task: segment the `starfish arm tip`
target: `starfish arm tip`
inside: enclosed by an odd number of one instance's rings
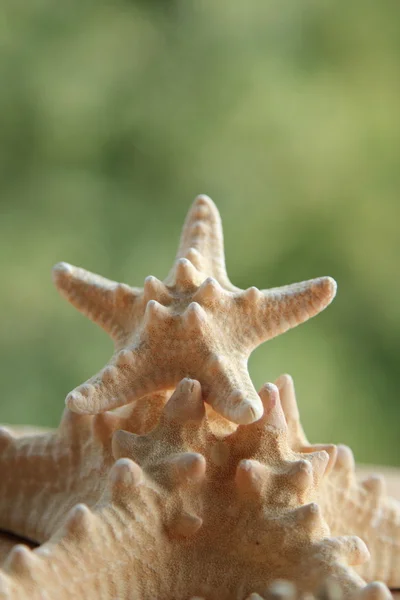
[[[122,486],[128,487],[135,487],[139,485],[143,482],[143,472],[140,466],[132,460],[126,457],[122,457],[116,461],[111,469],[109,477],[111,487],[115,492],[115,488]]]
[[[263,407],[263,413],[262,417],[264,422],[278,429],[285,430],[287,429],[287,424],[280,398],[280,394],[278,386],[271,382],[267,382],[262,387],[259,394]]]
[[[75,390],[68,394],[65,400],[66,407],[73,412],[77,413],[82,414],[88,413],[86,403],[87,405],[86,398],[79,392]]]
[[[389,600],[393,598],[391,593],[387,586],[383,582],[377,581],[369,583],[366,587],[362,589],[358,596],[361,600]]]
[[[199,194],[195,197],[194,203],[201,204],[210,203],[214,204],[212,200],[207,194],[201,194],[203,193]]]
[[[224,416],[229,419],[238,424],[247,425],[259,420],[263,416],[264,408],[260,398],[259,397],[250,399],[240,394],[233,392],[228,399],[228,406]]]
[[[52,268],[52,275],[53,281],[56,286],[62,281],[64,277],[71,275],[73,272],[74,267],[70,264],[65,262],[57,262]]]
[[[335,279],[329,276],[319,278],[317,281],[320,283],[324,293],[324,297],[330,302],[335,298],[337,291],[337,283]]]
[[[293,379],[291,375],[287,373],[283,373],[276,379],[275,384],[279,390],[280,391],[283,389],[287,386],[294,386]]]

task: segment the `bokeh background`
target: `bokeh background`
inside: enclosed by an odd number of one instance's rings
[[[92,1],[6,0],[1,9],[0,107],[1,171],[0,265],[1,281],[0,379],[1,383],[0,421],[57,426],[66,393],[97,371],[108,360],[113,347],[105,334],[60,298],[51,283],[50,268],[61,259],[136,286],[150,273],[163,279],[172,263],[183,218],[196,193],[208,193],[219,206],[224,222],[228,271],[233,282],[240,287],[270,287],[328,274],[338,279],[339,291],[335,302],[320,316],[258,349],[250,360],[250,372],[257,386],[288,371],[295,379],[303,422],[312,442],[343,442],[352,446],[359,461],[400,465],[400,396],[399,392],[400,308],[399,161],[400,139],[400,3],[396,0],[321,1],[235,0]]]

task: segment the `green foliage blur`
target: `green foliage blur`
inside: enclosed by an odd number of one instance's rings
[[[286,371],[294,376],[305,430],[312,441],[349,443],[359,461],[400,465],[399,421],[400,311],[399,237],[400,145],[400,3],[396,0],[321,1],[235,0],[168,1],[4,0],[0,22],[0,225],[1,321],[0,342],[1,422],[58,425],[66,393],[104,366],[113,349],[107,336],[59,297],[51,282],[50,266],[62,259],[116,280],[139,286],[149,273],[164,279],[173,261],[183,218],[195,195],[207,192],[216,202],[223,216],[228,271],[233,282],[240,287],[272,287],[329,273],[339,281],[336,301],[320,316],[256,350],[249,365],[256,387]]]

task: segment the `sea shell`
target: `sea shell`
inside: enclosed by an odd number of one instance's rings
[[[355,536],[332,537],[318,505],[313,500],[324,479],[330,455],[322,450],[304,453],[293,452],[289,446],[287,424],[280,404],[278,387],[267,383],[260,392],[265,414],[257,423],[241,426],[224,438],[217,437],[208,425],[199,382],[184,378],[163,409],[158,425],[144,436],[121,430],[114,432],[112,443],[114,456],[119,458],[111,468],[106,489],[92,509],[80,502],[69,512],[64,523],[48,541],[33,551],[22,545],[16,546],[7,560],[0,582],[4,598],[67,598],[74,597],[119,598],[173,598],[178,600],[204,596],[208,600],[243,599],[253,592],[265,597],[276,578],[294,581],[300,592],[318,593],[328,577],[338,583],[345,599],[362,592],[364,598],[388,598],[386,587],[377,584],[364,588],[363,581],[350,566],[361,564],[370,557],[363,541]]]

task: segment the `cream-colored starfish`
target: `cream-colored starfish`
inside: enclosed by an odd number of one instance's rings
[[[185,222],[175,263],[164,283],[153,277],[146,278],[143,289],[134,288],[105,279],[82,269],[61,263],[54,267],[54,279],[59,290],[74,306],[106,330],[115,342],[115,353],[105,368],[67,396],[67,406],[73,411],[81,413],[97,413],[129,403],[134,399],[159,390],[173,389],[184,376],[200,380],[205,400],[218,412],[235,423],[250,423],[262,417],[262,404],[249,377],[247,363],[250,354],[259,344],[276,336],[314,316],[328,305],[335,295],[336,284],[330,277],[324,277],[287,286],[259,291],[255,286],[243,291],[232,285],[226,274],[221,223],[218,210],[207,196],[200,196],[195,200]]]
[[[90,507],[95,506],[103,493],[107,478],[114,461],[111,450],[111,438],[118,429],[141,435],[148,433],[157,425],[168,394],[156,394],[149,398],[145,397],[126,407],[98,415],[75,415],[66,408],[58,431],[13,437],[5,429],[0,434],[0,476],[3,491],[0,495],[0,529],[4,529],[38,542],[44,542],[57,531],[67,512],[78,502],[84,502]],[[315,498],[332,533],[339,536],[349,534],[356,535],[365,541],[371,555],[370,560],[355,569],[368,581],[382,580],[392,587],[400,587],[400,503],[384,493],[384,481],[380,476],[370,477],[359,483],[354,472],[354,460],[348,448],[331,444],[309,444],[301,426],[292,379],[287,374],[277,379],[283,409],[288,426],[287,432],[288,444],[292,450],[308,454],[323,451],[328,453],[329,461]],[[209,407],[208,422],[214,440],[218,440],[218,451],[224,454],[231,435],[236,428]],[[261,464],[268,464],[268,454],[260,457]]]
[[[323,481],[330,458],[326,451],[294,452],[289,447],[287,426],[276,386],[268,384],[259,392],[265,414],[257,423],[241,426],[222,440],[215,437],[208,426],[199,383],[185,378],[167,403],[157,426],[149,434],[139,436],[120,430],[113,435],[113,452],[118,459],[110,471],[108,488],[92,510],[82,504],[75,506],[67,517],[65,523],[49,541],[33,551],[16,545],[4,567],[5,572],[0,578],[1,597],[14,600],[37,599],[97,598],[101,600],[164,599],[185,600],[198,596],[213,600],[243,600],[252,592],[264,596],[270,593],[269,586],[276,578],[292,580],[301,593],[317,593],[327,578],[334,578],[345,598],[383,600],[391,597],[386,587],[378,583],[367,586],[351,567],[369,559],[366,545],[357,537],[331,537],[320,509],[313,499]]]
[[[75,304],[106,328],[116,341],[116,352],[101,381],[93,380],[75,400],[83,400],[103,412],[108,393],[123,388],[123,401],[112,399],[106,406],[128,405],[97,415],[74,414],[66,409],[58,432],[16,438],[6,430],[0,431],[0,526],[45,544],[33,551],[17,545],[4,566],[6,574],[0,577],[0,597],[14,600],[81,597],[130,599],[204,597],[208,600],[277,598],[294,600],[297,592],[287,584],[285,590],[269,587],[276,577],[292,580],[300,593],[312,593],[325,600],[338,600],[338,595],[318,592],[333,576],[345,598],[380,600],[388,597],[387,587],[378,583],[365,586],[351,564],[369,580],[378,576],[396,586],[398,551],[398,510],[382,493],[382,484],[377,478],[355,485],[350,451],[333,445],[310,445],[302,433],[291,379],[286,376],[278,380],[282,402],[277,387],[267,383],[256,398],[245,394],[243,363],[257,344],[314,314],[329,302],[335,287],[328,278],[276,290],[243,292],[229,284],[223,264],[222,239],[218,213],[210,200],[203,197],[196,201],[186,222],[176,265],[164,283],[147,280],[144,290],[132,290],[77,269],[72,277],[59,268],[55,275]],[[262,416],[256,423],[234,426],[209,407],[205,418],[204,398],[225,417],[236,411],[236,421],[254,418],[258,401]],[[153,358],[152,369],[137,371],[132,354],[146,358],[160,348],[158,365]],[[185,379],[163,409],[176,376],[194,371],[205,383]],[[362,534],[371,545],[371,561],[364,542],[348,533]],[[147,373],[156,381],[135,383]],[[237,385],[242,390],[234,402],[231,393]],[[164,308],[151,301],[152,290]],[[372,531],[378,519],[380,536]],[[222,400],[212,395],[223,390]],[[164,318],[154,322],[161,309]],[[214,275],[215,281],[206,280],[206,274]],[[330,523],[337,537],[330,537]],[[148,388],[152,397],[142,396]]]

